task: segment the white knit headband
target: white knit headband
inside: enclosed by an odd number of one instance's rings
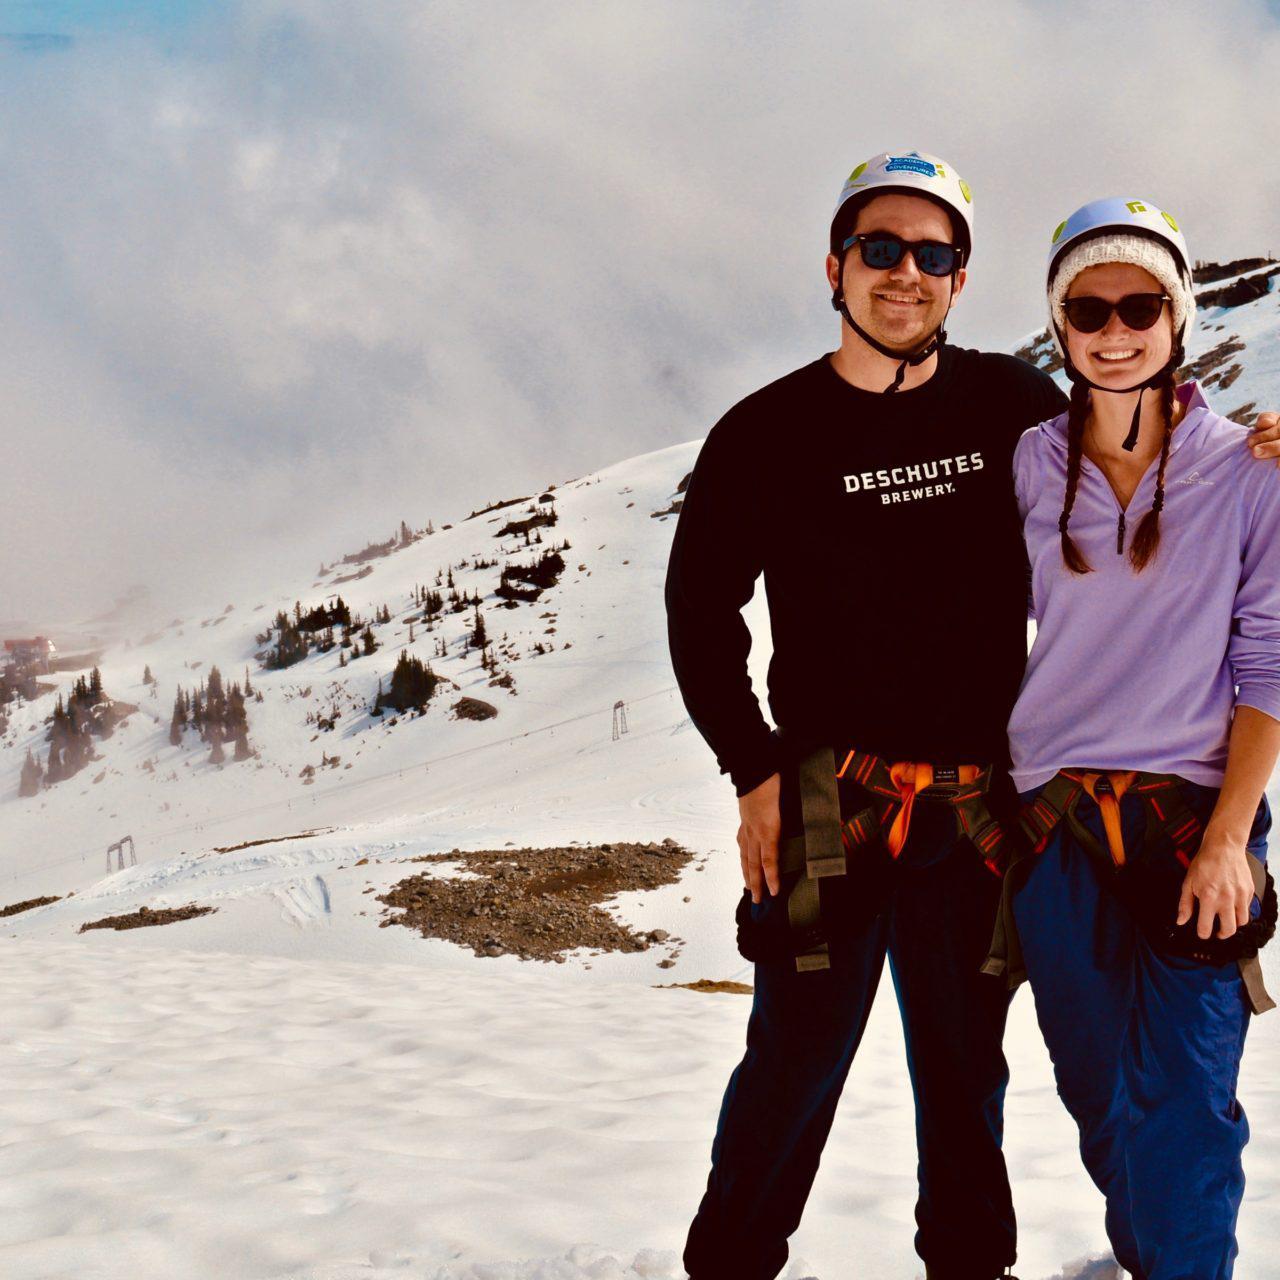
[[[1196,303],[1190,283],[1184,278],[1172,253],[1159,241],[1146,236],[1117,232],[1091,238],[1070,248],[1060,261],[1049,286],[1049,304],[1052,318],[1060,333],[1066,333],[1066,321],[1063,303],[1074,279],[1088,267],[1112,263],[1127,263],[1143,268],[1157,280],[1171,299],[1174,336],[1181,332],[1185,340],[1194,325]]]

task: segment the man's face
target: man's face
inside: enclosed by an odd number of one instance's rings
[[[848,312],[860,326],[885,346],[908,353],[921,345],[944,321],[953,298],[951,276],[935,277],[920,272],[911,253],[905,253],[897,265],[884,271],[865,266],[857,243],[844,255],[843,290]],[[954,243],[950,219],[945,211],[930,199],[899,193],[888,193],[871,199],[859,211],[854,228],[855,233],[891,232],[908,241],[929,240]],[[833,255],[827,255],[827,280],[834,291],[838,284],[839,260]],[[953,296],[959,296],[967,275],[963,268],[957,274]]]

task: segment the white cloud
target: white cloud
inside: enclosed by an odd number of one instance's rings
[[[954,341],[1003,347],[1040,322],[1044,243],[1053,224],[1084,199],[1126,190],[1176,211],[1201,257],[1279,251],[1280,178],[1271,162],[1280,36],[1265,3],[1060,6],[1002,0],[980,6],[823,3],[773,7],[732,4],[276,3],[227,8],[157,45],[137,36],[91,40],[39,58],[1,51],[0,104],[11,124],[0,169],[0,249],[7,267],[0,308],[0,379],[8,414],[0,617],[90,611],[133,580],[168,574],[225,595],[242,556],[310,567],[399,521],[447,520],[478,503],[702,433],[735,398],[837,343],[822,276],[826,221],[844,175],[883,146],[916,146],[948,157],[976,191],[977,243],[970,286],[951,326]]]

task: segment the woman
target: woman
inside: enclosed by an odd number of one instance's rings
[[[1195,306],[1185,242],[1173,219],[1148,202],[1116,200],[1086,204],[1055,232],[1048,275],[1049,320],[1073,385],[1070,411],[1024,434],[1015,454],[1016,485],[1031,568],[1032,606],[1039,628],[1010,728],[1013,777],[1023,801],[1030,851],[1007,878],[1005,921],[1014,971],[1020,950],[1063,1100],[1079,1126],[1083,1162],[1106,1198],[1106,1227],[1118,1262],[1139,1280],[1216,1280],[1232,1275],[1247,1125],[1234,1091],[1249,1017],[1269,1005],[1252,952],[1268,927],[1260,917],[1269,814],[1263,791],[1280,751],[1280,475],[1251,461],[1242,429],[1214,413],[1196,383],[1175,384]]]

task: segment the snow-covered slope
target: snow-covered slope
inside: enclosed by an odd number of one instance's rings
[[[217,914],[135,937],[139,945],[200,945],[293,953],[420,956],[426,947],[444,964],[465,954],[377,924],[361,894],[385,859],[438,850],[524,844],[660,839],[675,832],[701,849],[724,844],[733,798],[683,711],[670,670],[660,592],[675,515],[668,514],[700,441],[631,459],[551,490],[558,523],[539,529],[544,549],[568,541],[562,578],[536,601],[504,609],[494,593],[502,564],[530,562],[539,547],[495,532],[541,507],[539,496],[453,524],[365,564],[366,576],[335,583],[359,568],[340,567],[311,582],[282,584],[275,596],[227,602],[105,651],[98,662],[107,694],[138,707],[107,741],[94,739],[99,761],[25,800],[16,794],[25,753],[46,754],[47,719],[58,690],[65,696],[76,673],[40,677],[49,692],[11,708],[0,764],[0,905],[44,895],[76,895],[6,920],[5,934],[61,937],[88,917],[199,900],[219,906]],[[275,612],[332,601],[337,595],[366,619],[385,603],[393,620],[374,628],[378,651],[340,667],[337,647],[278,671],[261,669],[254,656]],[[227,682],[248,676],[260,700],[248,703],[253,760],[216,764],[191,728],[177,747],[168,742],[175,688],[193,688],[216,664]],[[404,620],[421,614],[412,593],[450,570],[458,593],[475,594],[510,687],[494,684],[465,638],[474,625],[475,608],[445,613],[434,630]],[[378,689],[405,649],[447,680],[421,717],[369,714]],[[105,875],[107,845],[132,834],[139,864]],[[453,718],[449,708],[466,695],[494,705],[498,715],[481,721]],[[319,831],[320,835],[224,852],[230,845]],[[672,908],[665,927],[680,933],[685,912]],[[336,708],[341,712],[331,732],[316,726]],[[737,956],[719,948],[717,968]],[[408,873],[387,867],[387,882]],[[681,909],[683,893],[665,892]],[[141,683],[147,667],[158,683]]]

